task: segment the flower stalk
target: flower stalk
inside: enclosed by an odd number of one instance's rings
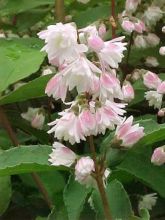
[[[104,211],[106,219],[108,220],[112,220],[111,214],[110,212],[109,205],[105,190],[102,178],[102,175],[101,170],[103,170],[99,168],[97,161],[96,153],[94,143],[93,136],[91,136],[93,135],[89,136],[89,144],[93,159],[95,166],[95,175],[96,173],[95,177],[97,184],[100,194],[103,204]]]
[[[14,131],[13,130],[9,120],[8,119],[6,115],[6,114],[1,106],[0,107],[0,121],[3,126],[6,130],[12,142],[15,147],[19,147],[19,142]],[[40,178],[37,174],[33,172],[32,174],[31,172],[31,175],[39,190],[43,196],[44,199],[50,209],[54,206],[53,205],[50,199],[47,191]]]

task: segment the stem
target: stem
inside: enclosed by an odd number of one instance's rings
[[[64,0],[56,0],[55,3],[55,16],[58,22],[64,22],[65,20],[65,15],[64,4]]]
[[[12,128],[10,122],[7,117],[6,114],[1,106],[0,107],[0,121],[2,125],[3,125],[7,132],[12,142],[15,147],[19,147],[19,142],[17,138],[15,133]],[[31,173],[32,177],[41,193],[43,196],[45,201],[50,209],[53,207],[53,206],[45,187],[44,186],[40,178],[37,173]]]
[[[132,33],[131,33],[128,47],[128,51],[126,61],[126,65],[128,65],[130,55],[131,49],[133,39],[133,35],[134,33],[132,30]]]
[[[103,204],[104,211],[106,219],[108,220],[112,220],[111,213],[110,215],[109,205],[105,190],[103,183],[102,177],[97,161],[96,153],[93,139],[93,136],[89,136],[89,141],[90,149],[92,153],[93,161],[94,159],[95,168],[96,180],[97,184],[100,194]]]
[[[115,38],[116,34],[116,30],[115,17],[115,0],[111,0],[111,14],[113,21],[111,24],[112,30],[112,39]]]

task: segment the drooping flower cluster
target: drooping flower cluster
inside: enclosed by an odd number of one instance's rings
[[[144,85],[149,89],[153,89],[151,90],[146,92],[145,95],[146,100],[150,101],[149,102],[149,106],[154,106],[154,108],[156,108],[160,109],[162,105],[162,100],[163,96],[165,93],[165,81],[163,81],[154,73],[149,71],[144,75],[143,79]]]
[[[113,130],[117,127],[115,135],[121,141],[123,147],[131,147],[144,135],[143,130],[139,125],[132,126],[133,121],[133,117],[127,120],[123,119],[125,111],[124,109],[126,105],[123,101],[130,102],[134,97],[134,92],[133,88],[129,82],[125,81],[122,87],[117,76],[116,70],[123,57],[123,53],[126,48],[126,43],[122,42],[125,37],[121,37],[104,42],[103,37],[106,31],[105,26],[101,24],[98,31],[95,25],[81,29],[77,31],[74,23],[66,24],[59,23],[55,25],[48,26],[47,30],[42,31],[38,34],[40,38],[45,40],[45,45],[42,50],[47,51],[49,62],[58,68],[58,72],[51,78],[46,87],[46,92],[48,96],[53,96],[54,99],[61,99],[64,103],[70,105],[69,108],[59,113],[59,117],[48,125],[52,126],[48,133],[54,133],[54,136],[60,141],[68,141],[72,144],[76,143],[80,143],[81,140],[85,141],[88,136],[101,134],[105,134],[107,129]],[[81,183],[87,185],[93,182],[92,173],[96,171],[93,160],[89,157],[85,157],[79,158],[74,152],[57,142],[55,142],[53,151],[50,155],[49,161],[56,166],[60,165],[69,166],[75,164],[75,179]],[[74,101],[69,103],[65,103],[68,91],[74,91],[77,95]],[[86,57],[89,53],[95,57],[93,63]],[[120,103],[115,101],[120,99]]]

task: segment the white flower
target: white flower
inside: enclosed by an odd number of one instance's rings
[[[164,56],[165,54],[165,46],[161,46],[163,47],[160,47],[159,51],[160,55]]]
[[[147,91],[146,93],[145,91],[145,96],[146,100],[150,101],[149,102],[149,106],[154,106],[154,108],[156,108],[160,109],[162,104],[162,99],[163,95],[158,93],[157,91]]]
[[[138,4],[142,3],[141,2],[141,0],[126,0],[126,6],[125,4],[126,11],[131,12],[132,12],[132,13],[136,11]]]
[[[75,167],[75,180],[76,180],[81,184],[85,184],[87,187],[93,185],[94,181],[95,181],[91,175],[91,173],[95,171],[94,162],[90,157],[81,157],[77,162],[76,166]]]
[[[79,54],[87,51],[87,47],[85,45],[77,43],[77,31],[75,27],[71,24],[70,23],[66,24],[58,23],[55,25],[51,25],[47,27],[47,30],[42,31],[38,33],[38,36],[42,39],[44,39],[46,44],[42,49],[42,51],[46,51],[48,55],[49,61],[51,63],[53,63],[59,65],[63,64],[65,62],[70,62],[79,57]]]
[[[160,64],[159,63],[156,57],[148,56],[145,61],[146,66],[152,67],[156,67]]]
[[[147,37],[146,35],[146,40],[149,45],[153,47],[158,45],[160,41],[160,39],[156,34],[152,33],[148,33]]]
[[[157,195],[156,197],[157,193],[150,193],[152,194],[147,194],[143,196],[142,197],[141,201],[140,201],[138,206],[140,211],[140,209],[145,209],[152,210],[152,207],[155,206],[157,199]]]
[[[76,143],[80,143],[80,140],[86,140],[84,134],[80,125],[79,117],[72,112],[70,110],[70,112],[65,111],[58,114],[62,116],[62,117],[48,124],[51,126],[53,126],[52,129],[49,130],[48,133],[53,133],[54,131],[54,135],[58,140],[62,140],[68,141],[72,144]]]
[[[45,66],[42,71],[42,75],[41,73],[42,76],[52,74],[54,71],[55,73],[55,68],[52,66]]]
[[[146,40],[145,36],[143,35],[137,35],[134,40],[134,43],[135,47],[140,48],[146,48],[148,46]]]
[[[71,150],[62,144],[58,142],[55,142],[53,145],[53,149],[51,154],[49,155],[50,157],[51,158],[47,161],[51,162],[52,165],[57,166],[63,165],[64,166],[70,167],[75,161],[77,157],[77,155]]]
[[[148,7],[146,11],[144,13],[144,20],[148,27],[149,26],[156,25],[157,21],[158,21],[162,18],[163,14],[162,10],[158,7],[156,6],[151,6],[149,7]]]
[[[37,129],[40,129],[40,131],[43,127],[45,119],[45,115],[41,112],[44,111],[40,108],[33,108],[29,107],[27,112],[25,113],[23,113],[21,114],[22,118],[23,118],[28,121],[31,122],[31,126]]]
[[[95,75],[99,73],[100,75],[101,71],[99,68],[98,68],[91,62],[85,57],[81,57],[77,59],[62,71],[61,72],[61,76],[62,74],[66,83],[65,86],[69,88],[69,91],[76,87],[78,93],[87,92],[95,92],[95,83],[100,79]]]
[[[112,40],[104,42],[104,46],[98,53],[98,55],[101,61],[102,62],[109,65],[110,67],[114,68],[118,68],[119,65],[118,65],[122,60],[123,56],[124,57],[123,53],[125,49],[126,51],[126,47],[125,47],[127,43],[122,43],[121,41],[126,37],[119,37]]]
[[[101,105],[101,107],[96,108],[96,114],[95,112],[96,122],[96,127],[95,134],[93,135],[102,134],[100,133],[105,134],[106,129],[111,129],[112,131],[115,127],[115,125],[117,125],[121,123],[123,114],[125,113],[125,110],[122,109],[125,107],[125,104],[120,103],[116,103],[112,101],[106,100],[106,102],[105,103]]]

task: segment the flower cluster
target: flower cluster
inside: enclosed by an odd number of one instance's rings
[[[143,81],[145,86],[149,89],[153,89],[151,90],[146,92],[145,95],[146,100],[150,101],[149,102],[149,106],[154,106],[154,108],[156,108],[160,109],[162,105],[162,100],[163,96],[165,93],[165,81],[162,81],[155,73],[148,71],[143,77]]]
[[[134,97],[134,91],[132,85],[126,80],[121,87],[116,71],[123,57],[123,53],[126,49],[126,43],[122,42],[125,37],[121,37],[106,41],[102,40],[106,31],[105,25],[101,24],[98,29],[93,25],[87,27],[79,30],[76,29],[75,24],[71,23],[66,24],[58,23],[57,24],[48,26],[47,30],[42,31],[38,34],[41,39],[45,40],[45,45],[42,50],[48,52],[48,58],[50,63],[58,68],[58,72],[51,78],[46,87],[45,91],[48,96],[52,96],[56,100],[60,99],[66,104],[71,106],[58,114],[60,117],[48,125],[52,126],[48,133],[54,133],[54,136],[60,141],[68,141],[72,144],[79,143],[86,140],[86,136],[105,134],[107,129],[113,130],[117,127],[115,135],[115,139],[122,142],[121,146],[130,148],[144,135],[143,128],[138,125],[132,125],[133,121],[133,117],[126,119],[124,118],[126,102],[131,101]],[[80,158],[74,153],[63,145],[57,142],[55,142],[53,151],[50,156],[50,162],[56,166],[60,165],[69,166],[75,164],[75,179],[81,183],[87,185],[93,182],[92,174],[95,170],[94,161],[89,157],[84,157]],[[67,91],[74,91],[77,95],[75,99],[69,103],[66,103]],[[93,57],[92,61],[87,57]]]

